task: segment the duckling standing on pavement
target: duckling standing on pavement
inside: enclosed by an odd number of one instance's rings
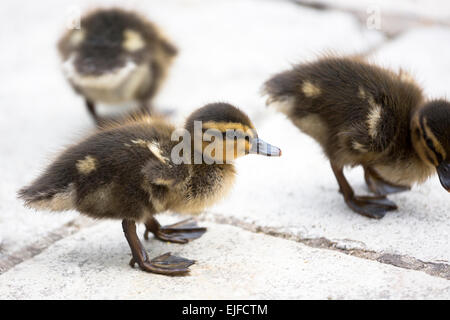
[[[183,243],[201,236],[207,230],[188,220],[162,228],[153,215],[169,210],[177,212],[198,213],[224,196],[231,187],[235,174],[233,159],[251,153],[279,157],[281,151],[259,139],[249,118],[237,108],[225,103],[218,103],[208,105],[194,112],[186,121],[185,130],[187,137],[181,144],[171,138],[176,129],[166,122],[148,117],[105,128],[64,151],[32,185],[18,192],[28,207],[52,211],[77,210],[81,213],[96,218],[109,218],[122,219],[123,230],[132,252],[131,266],[137,263],[142,270],[169,275],[185,273],[194,261],[175,256],[168,253],[150,260],[136,233],[136,222],[144,222],[146,226],[145,238],[150,231],[160,240]],[[208,141],[223,142],[223,147],[212,148]],[[197,123],[203,124],[199,130]],[[184,150],[179,147],[187,146]],[[176,157],[183,154],[182,158]]]
[[[117,104],[134,101],[138,102],[142,111],[149,112],[151,108],[150,101],[156,93],[160,86],[174,57],[177,53],[177,49],[168,41],[152,23],[135,13],[118,9],[100,9],[89,14],[82,18],[80,24],[81,28],[67,31],[60,40],[58,46],[63,63],[63,70],[70,83],[76,92],[84,96],[87,109],[98,124],[100,120],[95,109],[95,103]]]
[[[386,198],[387,194],[408,190],[413,183],[422,183],[437,170],[442,186],[450,192],[450,103],[444,100],[425,101],[421,89],[403,71],[398,74],[358,59],[351,58],[325,57],[315,62],[296,65],[293,69],[274,76],[265,83],[264,90],[269,95],[268,104],[274,104],[279,111],[287,115],[298,128],[319,142],[330,160],[333,171],[345,200],[349,207],[358,213],[373,218],[381,218],[389,211],[397,208],[396,204]],[[370,190],[378,196],[372,197],[356,196],[343,173],[343,168],[348,165],[353,166],[362,165],[365,172],[365,180]]]

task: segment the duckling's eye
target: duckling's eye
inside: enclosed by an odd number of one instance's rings
[[[249,136],[245,136],[245,141],[247,142],[251,141],[250,140]]]

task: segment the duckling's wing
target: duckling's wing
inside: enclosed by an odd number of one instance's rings
[[[148,161],[141,171],[148,183],[153,184],[167,186],[173,186],[180,183],[186,179],[189,174],[188,170],[186,166],[182,164],[178,165],[173,164],[170,160],[162,161],[158,158],[153,158]]]
[[[348,143],[350,148],[357,152],[364,153],[370,152],[381,153],[390,148],[392,144],[396,142],[402,128],[402,122],[388,103],[382,101],[386,99],[380,99],[378,103],[372,103],[366,107],[361,109],[360,114],[354,115],[354,120],[341,130],[341,135],[347,139],[343,139]]]

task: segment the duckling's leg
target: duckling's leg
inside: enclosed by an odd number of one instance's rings
[[[101,123],[100,122],[100,119],[97,114],[96,112],[95,105],[93,102],[87,99],[85,99],[85,103],[90,115],[91,115],[96,123],[97,124]]]
[[[196,239],[200,237],[205,233],[207,229],[203,227],[198,227],[196,222],[192,218],[181,221],[177,223],[166,226],[161,226],[155,218],[150,217],[145,224],[146,226],[146,230],[144,234],[144,238],[148,241],[148,233],[152,232],[156,238],[160,240],[165,241],[184,244],[191,240]]]
[[[380,176],[376,170],[371,167],[364,167],[365,176],[365,180],[369,190],[378,195],[386,195],[410,190],[410,186],[397,185],[389,182],[385,180]]]
[[[133,220],[124,219],[122,222],[123,231],[128,242],[133,256],[129,263],[133,267],[137,263],[142,270],[149,272],[167,275],[176,275],[183,274],[189,271],[188,267],[195,263],[195,261],[176,256],[171,255],[171,253],[166,253],[151,260],[149,260],[147,253],[143,247],[136,233],[136,226]]]
[[[332,163],[331,162],[331,166],[335,175],[341,191],[348,206],[354,211],[362,215],[372,218],[378,219],[383,218],[387,211],[398,209],[397,208],[396,204],[391,201],[384,196],[369,197],[367,196],[356,196],[353,190],[349,184],[343,173],[343,168]]]

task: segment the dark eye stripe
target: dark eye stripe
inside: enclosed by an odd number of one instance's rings
[[[228,136],[226,131],[222,133],[224,138],[226,137],[230,138],[239,139],[244,139],[248,141],[249,141],[249,137],[244,133],[241,131],[229,131]]]
[[[426,143],[429,148],[435,155],[439,163],[441,163],[443,160],[443,156],[438,152],[437,151],[434,145],[432,140],[428,137],[426,133],[424,124],[423,117],[420,117],[420,125],[422,130],[422,134],[424,138]],[[432,160],[431,162],[433,162]]]

